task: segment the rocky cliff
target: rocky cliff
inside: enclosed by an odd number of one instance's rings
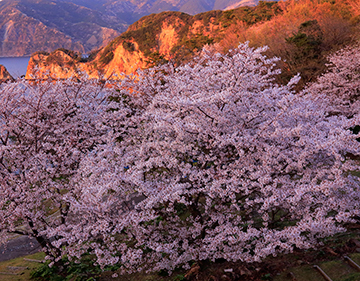
[[[266,2],[254,8],[240,8],[229,11],[211,11],[193,16],[178,12],[164,12],[143,17],[138,21],[129,26],[128,30],[112,41],[105,47],[91,54],[89,58],[81,58],[79,54],[65,50],[57,50],[51,53],[35,53],[30,60],[26,78],[38,76],[42,77],[67,78],[79,72],[85,72],[91,77],[118,75],[132,73],[138,68],[145,68],[155,64],[170,60],[177,62],[189,59],[205,45],[221,42],[233,28],[241,22],[249,26],[261,21],[269,19],[279,11],[277,2]]]
[[[138,21],[129,26],[128,30],[112,41],[105,47],[91,54],[86,58],[82,57],[77,53],[62,49],[52,53],[41,54],[37,53],[31,58],[26,77],[36,76],[43,77],[66,78],[83,72],[92,77],[101,77],[109,78],[113,76],[132,73],[139,68],[144,68],[171,60],[174,64],[178,64],[190,59],[199,52],[204,45],[211,44],[220,52],[226,51],[237,46],[239,42],[250,41],[251,46],[260,46],[267,45],[271,48],[267,51],[270,56],[279,56],[286,60],[282,65],[284,81],[300,72],[305,79],[310,79],[325,69],[326,54],[340,48],[355,38],[360,36],[355,32],[359,26],[358,13],[354,10],[357,6],[347,4],[342,0],[318,3],[317,1],[296,0],[284,2],[262,2],[254,7],[241,7],[236,9],[224,11],[217,10],[199,14],[194,16],[179,12],[164,12],[143,17]],[[314,29],[320,36],[314,37]]]
[[[33,54],[30,59],[25,78],[30,79],[40,78],[45,79],[50,78],[59,79],[63,79],[85,74],[89,76],[89,78],[96,78],[103,77],[116,79],[116,75],[129,74],[139,68],[145,68],[148,64],[144,55],[138,48],[138,45],[134,42],[132,51],[125,49],[123,45],[119,45],[114,49],[112,58],[108,63],[104,63],[103,59],[104,49],[92,60],[88,62],[79,57],[73,52],[63,49],[58,49],[51,53],[39,52]]]
[[[1,82],[9,80],[13,80],[13,78],[4,66],[0,64],[0,82]]]
[[[247,4],[255,5],[260,0],[138,0],[0,0],[0,56],[26,56],[38,51],[44,51],[51,52],[58,48],[65,48],[84,53],[104,46],[127,29],[128,26],[143,16],[164,11],[179,11],[194,14],[215,9],[226,9]]]

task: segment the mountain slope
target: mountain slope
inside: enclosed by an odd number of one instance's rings
[[[0,2],[0,35],[1,41],[0,52],[0,56],[22,56],[29,55],[39,50],[50,51],[60,47],[72,49],[81,52],[87,52],[95,48],[101,47],[125,30],[127,26],[124,21],[115,17],[107,16],[99,12],[68,2],[41,0],[20,0],[16,1],[8,0],[4,0]]]
[[[179,12],[166,12],[145,16],[130,26],[126,32],[112,41],[105,47],[93,53],[85,60],[74,52],[63,50],[58,50],[50,54],[39,53],[33,56],[30,60],[26,77],[31,79],[32,75],[44,78],[51,76],[55,78],[65,78],[77,75],[80,71],[85,72],[91,77],[99,77],[110,78],[114,74],[119,75],[133,73],[139,68],[145,68],[170,60],[176,64],[180,64],[198,54],[202,47],[207,44],[212,45],[216,51],[224,52],[235,47],[241,42],[249,41],[252,46],[269,45],[268,55],[281,57],[285,60],[280,66],[283,72],[280,83],[287,82],[289,78],[301,72],[302,79],[299,87],[310,81],[326,69],[326,55],[341,48],[360,37],[357,32],[360,25],[358,19],[360,14],[359,10],[355,4],[357,0],[334,0],[330,2],[323,2],[304,0],[290,0],[284,3],[270,2],[260,2],[256,7],[243,7],[232,10],[221,11],[219,10],[198,14],[194,16]]]
[[[193,15],[215,9],[224,9],[245,4],[255,5],[259,0],[253,0],[246,2],[247,0],[163,0],[1,0],[0,5],[0,37],[1,41],[0,56],[26,56],[40,50],[50,52],[58,48],[65,48],[85,53],[105,45],[111,40],[123,32],[131,24],[138,20],[143,16],[164,11],[179,11]]]
[[[205,45],[223,41],[228,32],[232,32],[232,28],[242,22],[249,26],[270,18],[279,12],[278,2],[270,2],[253,8],[241,8],[230,11],[211,11],[193,16],[179,12],[164,12],[143,17],[138,21],[129,26],[128,30],[118,37],[97,53],[93,54],[92,58],[85,62],[75,55],[69,56],[69,52],[58,50],[50,54],[35,54],[30,60],[26,77],[43,76],[48,73],[55,78],[65,78],[70,77],[80,70],[87,73],[91,77],[98,77],[100,71],[106,77],[110,77],[114,74],[130,73],[139,68],[144,68],[171,59],[178,62],[189,59]]]
[[[0,35],[1,41],[0,52],[0,56],[23,56],[28,55],[39,49],[52,49],[58,46],[64,46],[62,47],[83,51],[84,49],[80,42],[76,42],[69,36],[53,28],[48,27],[41,22],[33,18],[27,16],[17,9],[15,8],[9,7],[4,9],[0,9]]]

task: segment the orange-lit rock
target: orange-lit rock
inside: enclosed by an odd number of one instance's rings
[[[0,81],[13,80],[13,78],[7,70],[3,65],[0,65]]]

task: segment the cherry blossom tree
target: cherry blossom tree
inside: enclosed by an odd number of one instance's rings
[[[310,84],[305,91],[317,96],[320,99],[328,100],[329,107],[328,110],[330,114],[342,114],[350,117],[359,112],[360,102],[360,46],[356,45],[354,46],[350,46],[331,55],[328,58],[329,63],[327,72],[318,78],[318,81]]]
[[[360,193],[359,179],[351,174],[359,168],[353,160],[345,158],[347,154],[359,155],[360,151],[356,136],[349,129],[360,121],[357,111],[352,117],[328,114],[329,100],[316,98],[308,93],[295,94],[292,88],[300,78],[295,76],[286,86],[277,85],[272,81],[280,72],[274,67],[279,58],[267,58],[263,53],[267,48],[254,49],[243,43],[238,48],[223,55],[204,49],[202,55],[191,62],[179,67],[169,64],[138,73],[138,77],[131,77],[120,83],[118,93],[113,95],[101,122],[101,128],[107,132],[106,142],[84,158],[78,171],[74,195],[68,198],[71,216],[79,219],[51,230],[62,238],[53,243],[57,248],[65,242],[69,245],[62,253],[79,259],[83,253],[94,253],[100,265],[119,264],[124,273],[143,269],[152,270],[166,269],[170,271],[179,266],[189,267],[191,261],[224,259],[231,261],[253,262],[278,253],[289,252],[296,248],[307,248],[315,246],[318,239],[345,230],[342,223],[354,221],[354,216],[359,215]]]
[[[89,81],[85,79],[69,80],[63,81],[45,81],[37,83],[29,83],[22,80],[15,83],[4,83],[0,85],[0,233],[0,243],[6,243],[9,234],[18,234],[32,236],[39,242],[48,256],[54,259],[61,256],[60,250],[53,246],[51,242],[61,238],[46,231],[65,223],[68,217],[69,203],[64,197],[72,196],[73,184],[72,177],[76,173],[81,159],[99,143],[100,130],[96,126],[107,89],[98,81]]]

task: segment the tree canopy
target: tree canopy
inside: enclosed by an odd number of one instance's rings
[[[241,43],[237,48],[224,55],[206,47],[196,59],[180,66],[169,63],[146,70],[125,78],[117,84],[105,85],[96,82],[43,85],[34,88],[20,84],[3,84],[1,93],[0,170],[0,226],[3,232],[16,232],[23,223],[27,223],[33,235],[46,240],[49,258],[58,261],[64,254],[71,259],[80,259],[83,254],[93,254],[97,264],[103,266],[117,264],[123,272],[164,269],[170,271],[180,266],[188,269],[191,261],[216,260],[255,262],[268,256],[316,246],[318,239],[344,230],[344,223],[356,221],[360,208],[360,182],[354,171],[360,171],[356,157],[360,155],[358,136],[351,128],[360,124],[358,108],[352,107],[351,114],[330,114],[334,99],[339,98],[337,91],[328,91],[326,96],[315,89],[341,83],[327,76],[346,74],[348,70],[334,72],[342,56],[357,55],[358,49],[342,51],[334,56],[334,65],[329,72],[300,94],[293,90],[301,77],[295,75],[287,85],[277,85],[274,81],[281,72],[275,68],[279,59],[265,56],[266,47],[253,48]],[[61,213],[50,218],[49,211]],[[347,92],[357,90],[349,87]]]

